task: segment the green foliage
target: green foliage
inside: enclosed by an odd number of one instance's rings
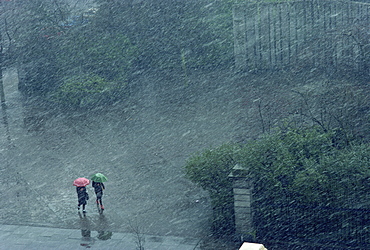
[[[126,35],[120,34],[96,34],[96,32],[90,28],[85,26],[83,30],[76,29],[66,35],[61,43],[61,50],[58,57],[58,60],[64,71],[74,72],[78,73],[79,72],[98,75],[109,80],[116,80],[125,81],[131,73],[131,65],[136,56],[137,52],[136,48],[130,42]]]
[[[233,201],[232,184],[228,176],[231,170],[236,163],[233,156],[238,152],[239,148],[237,145],[230,144],[226,144],[214,149],[209,149],[191,157],[187,160],[185,168],[186,170],[186,176],[195,183],[199,185],[210,193],[211,201],[214,213],[213,214],[213,228],[215,233],[218,234],[232,233],[234,229],[233,220]]]
[[[285,132],[280,132],[266,136],[257,141],[251,142],[244,146],[238,160],[241,165],[250,167],[260,182],[265,183],[264,187],[271,191],[271,195],[275,194],[279,197],[279,192],[284,188],[291,184],[296,173],[304,169],[307,160],[311,160],[318,163],[322,155],[329,154],[334,148],[332,145],[332,133],[322,133],[318,128],[308,128],[301,130],[291,129]],[[275,191],[277,187],[279,191]]]
[[[64,5],[59,5],[57,0],[52,4],[43,5],[41,0],[26,4],[30,13],[29,22],[22,27],[23,34],[18,35],[20,50],[19,56],[25,75],[19,87],[28,95],[42,95],[52,101],[73,107],[105,104],[122,98],[123,92],[131,73],[132,63],[137,55],[137,49],[121,30],[114,33],[108,33],[96,26],[93,14],[85,20],[81,12],[78,22],[71,26],[64,25],[70,14]]]
[[[54,93],[52,97],[54,101],[63,105],[74,107],[93,107],[99,104],[113,101],[114,96],[114,92],[117,91],[117,84],[116,84],[96,75],[84,75],[78,76],[66,77],[63,82],[61,86]]]
[[[39,0],[30,2],[24,2],[24,8],[21,12],[26,14],[18,33],[14,37],[19,47],[19,57],[26,75],[21,83],[21,88],[28,94],[41,94],[47,96],[63,84],[65,76],[96,75],[110,81],[126,83],[134,68],[174,69],[184,71],[186,75],[193,69],[217,67],[221,65],[231,66],[233,57],[232,1],[211,1],[207,0],[184,2],[163,1],[155,2],[142,1],[139,5],[124,1],[115,1],[99,0],[97,10],[94,14],[84,15],[80,12],[79,20],[69,27],[65,25],[70,20],[71,12],[66,4],[62,4],[59,0],[46,4]]]
[[[303,202],[323,204],[334,206],[347,206],[347,204],[355,205],[360,207],[370,205],[368,201],[362,199],[370,190],[370,161],[369,157],[370,149],[369,145],[358,145],[353,147],[338,151],[321,159],[320,164],[313,162],[307,162],[305,169],[297,174],[293,184],[292,188],[301,198]]]
[[[187,161],[186,172],[188,178],[210,192],[213,206],[220,209],[215,209],[215,218],[222,217],[220,221],[213,221],[218,226],[223,222],[233,220],[231,201],[223,198],[232,195],[232,186],[228,179],[231,170],[237,163],[248,168],[254,178],[253,204],[254,220],[257,238],[264,240],[291,240],[297,237],[313,237],[319,240],[334,240],[339,237],[349,241],[347,232],[354,231],[362,233],[366,231],[366,225],[356,222],[362,216],[356,209],[370,207],[370,202],[365,199],[370,191],[370,146],[366,144],[357,145],[345,144],[338,146],[336,142],[339,136],[337,131],[324,131],[319,127],[297,129],[289,128],[266,136],[241,146],[227,144],[215,149],[211,149],[194,156]],[[341,227],[343,231],[337,233],[337,227]],[[223,213],[221,217],[217,212]]]
[[[200,58],[195,58],[195,65],[208,68],[233,65],[234,55],[234,45],[233,22],[233,15],[232,10],[234,1],[226,0],[214,2],[210,5],[206,5],[203,10],[206,14],[206,18],[201,19],[207,29],[207,33],[202,38],[201,45],[202,43],[201,51],[197,52]]]
[[[64,20],[70,13],[64,2],[59,0],[48,2],[39,0],[31,1],[21,1],[14,7],[17,21],[12,20],[13,30],[12,36],[15,41],[16,48],[12,52],[12,57],[17,59],[17,64],[24,68],[19,71],[26,71],[22,77],[19,88],[27,94],[32,95],[43,95],[52,89],[58,83],[58,76],[59,66],[56,62],[56,58],[55,49],[57,49],[55,42],[63,30],[58,24]]]
[[[137,46],[139,53],[138,67],[147,67],[159,69],[176,69],[181,70],[183,66],[182,62],[184,54],[188,69],[215,67],[221,65],[229,64],[233,56],[232,8],[231,1],[219,1],[215,2],[206,0],[198,1],[179,1],[175,2],[171,0],[152,2],[143,2],[132,5],[126,2],[102,0],[98,2],[101,6],[96,14],[96,26],[109,33],[125,30],[125,34],[129,37],[130,41]]]
[[[187,160],[186,165],[186,174],[189,179],[198,184],[203,188],[213,193],[216,193],[223,190],[225,187],[229,189],[231,186],[230,182],[227,177],[231,170],[235,164],[234,155],[238,149],[238,146],[230,144],[226,144],[214,149],[209,149],[202,152],[193,156]]]
[[[324,132],[316,127],[297,130],[293,129],[268,136],[258,141],[249,143],[241,151],[238,162],[250,168],[254,177],[254,219],[257,235],[262,239],[279,240],[297,237],[306,237],[324,238],[336,231],[336,227],[345,227],[338,224],[338,218],[355,221],[350,209],[369,207],[369,202],[362,199],[370,192],[370,160],[368,156],[370,151],[370,146],[365,144],[355,146],[337,147],[335,141],[338,135],[334,131]],[[363,232],[362,226],[347,223],[344,231],[357,230]],[[346,238],[344,234],[339,237]]]

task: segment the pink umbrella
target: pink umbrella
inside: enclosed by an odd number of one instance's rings
[[[79,187],[84,187],[86,186],[91,182],[87,179],[82,177],[80,178],[76,178],[78,179],[74,180],[73,185]]]

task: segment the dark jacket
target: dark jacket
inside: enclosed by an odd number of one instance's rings
[[[105,188],[104,184],[103,183],[95,182],[93,180],[92,185],[94,188],[95,189],[95,193],[102,193]]]
[[[77,194],[78,196],[78,200],[79,204],[86,204],[86,202],[89,198],[87,191],[86,192],[86,187],[76,187]]]

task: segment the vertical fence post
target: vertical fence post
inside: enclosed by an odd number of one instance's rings
[[[238,70],[246,70],[247,55],[246,48],[247,48],[246,43],[246,30],[244,12],[245,14],[245,9],[244,5],[235,5],[233,9],[233,21],[234,43],[234,56],[235,68]]]
[[[241,241],[249,240],[253,239],[255,234],[253,226],[252,207],[251,208],[252,198],[252,192],[253,186],[252,177],[248,169],[244,168],[237,164],[232,170],[228,177],[232,180],[233,185],[234,201],[235,218],[235,222],[236,236],[240,237]]]
[[[246,1],[246,4],[235,4],[233,10],[234,52],[234,62],[237,70],[248,70],[252,69],[263,70],[274,68],[318,69],[329,73],[343,71],[361,73],[368,72],[368,59],[369,42],[367,30],[369,23],[370,3],[331,1],[296,1],[263,3]]]
[[[5,96],[3,82],[3,73],[2,69],[3,65],[3,53],[2,38],[2,34],[0,30],[0,101],[1,103],[5,103]]]
[[[0,61],[0,100],[1,103],[5,103],[5,96],[3,82],[3,78],[2,65]],[[0,56],[0,60],[1,60],[1,55]],[[0,53],[1,54],[1,51]]]

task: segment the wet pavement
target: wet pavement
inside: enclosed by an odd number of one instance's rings
[[[124,249],[133,250],[137,249],[154,250],[194,250],[199,249],[199,239],[187,238],[168,236],[164,237],[151,235],[137,235],[133,233],[118,233],[96,232],[83,229],[79,230],[75,229],[67,229],[43,227],[12,225],[0,225],[0,250],[22,250],[35,249],[39,250],[46,249],[76,249],[80,248],[105,249]]]
[[[191,86],[185,86],[183,80],[163,75],[156,80],[149,77],[141,77],[140,84],[132,85],[136,89],[126,101],[108,108],[85,111],[73,111],[51,110],[38,101],[25,100],[17,91],[15,71],[10,70],[4,77],[6,105],[2,107],[2,114],[0,126],[0,163],[2,203],[0,210],[1,237],[11,244],[19,244],[19,250],[25,245],[39,249],[48,248],[49,244],[75,246],[81,239],[81,220],[85,220],[94,240],[94,247],[104,243],[115,249],[124,244],[136,244],[130,235],[145,234],[146,244],[145,249],[167,249],[153,247],[162,244],[178,244],[174,249],[188,249],[189,245],[194,248],[200,240],[210,234],[210,220],[212,211],[207,193],[192,183],[184,177],[184,166],[187,158],[198,151],[233,140],[237,126],[235,113],[230,112],[238,103],[236,91],[226,88],[221,80],[216,85],[211,77],[195,78],[196,83]],[[81,219],[77,213],[77,194],[71,182],[78,177],[88,177],[97,172],[101,172],[109,178],[103,198],[105,209],[103,222],[94,203],[93,187],[87,186],[91,199],[87,206],[87,217]],[[101,242],[94,236],[102,227],[105,232],[113,232],[112,239]],[[183,248],[179,247],[179,242],[183,242]]]

